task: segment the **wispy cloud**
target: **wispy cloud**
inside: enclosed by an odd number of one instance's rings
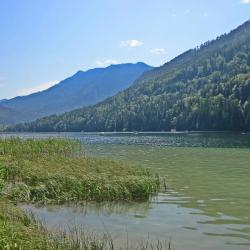
[[[22,89],[18,91],[18,95],[25,96],[23,95],[28,95],[33,93],[45,90],[55,85],[60,81],[57,80],[53,80],[55,81],[51,81],[37,85],[33,87],[27,88]]]
[[[165,49],[163,48],[154,48],[150,50],[150,53],[154,55],[160,55],[165,53]]]
[[[99,67],[104,67],[108,66],[112,64],[118,64],[119,62],[117,60],[113,59],[107,59],[103,60],[98,60],[96,61],[96,65]]]
[[[186,9],[184,12],[185,15],[189,15],[191,12],[191,10],[190,9]]]
[[[246,4],[250,4],[250,0],[241,0],[241,3]]]
[[[120,43],[120,47],[132,47],[130,48],[138,47],[144,44],[143,43],[143,42],[139,40],[133,39],[131,40],[121,41]]]

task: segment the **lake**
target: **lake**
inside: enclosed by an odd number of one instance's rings
[[[22,205],[23,209],[31,210],[39,218],[45,222],[48,228],[55,231],[58,227],[66,228],[72,225],[82,227],[91,232],[99,233],[106,232],[110,233],[118,244],[123,245],[127,237],[132,243],[148,238],[152,240],[171,240],[175,250],[195,250],[206,249],[221,250],[250,249],[250,134],[238,133],[206,133],[202,132],[190,133],[185,133],[42,133],[4,134],[0,136],[14,136],[43,138],[48,137],[58,137],[75,138],[82,141],[87,155],[109,158],[126,162],[133,165],[140,165],[167,177],[167,191],[152,198],[149,202],[133,203],[117,203],[113,204],[107,203],[88,203],[80,205],[70,205],[39,207],[28,205]]]

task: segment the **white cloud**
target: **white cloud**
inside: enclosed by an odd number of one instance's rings
[[[120,44],[121,47],[129,47],[133,48],[134,47],[138,47],[142,45],[143,43],[144,42],[137,40],[133,39],[131,40],[121,41]]]
[[[160,55],[165,53],[165,49],[163,48],[154,48],[150,50],[150,53],[154,55]]]
[[[18,95],[24,96],[27,95],[37,92],[45,90],[55,85],[60,81],[56,80],[53,80],[55,81],[51,81],[44,83],[38,85],[33,87],[22,89],[18,91]]]
[[[112,64],[118,64],[118,61],[114,59],[106,59],[104,60],[98,60],[96,61],[96,65],[99,67],[104,67],[108,66]]]
[[[241,0],[241,3],[246,4],[250,4],[250,0]]]
[[[191,12],[191,10],[190,9],[186,9],[184,12],[185,15],[189,15]]]

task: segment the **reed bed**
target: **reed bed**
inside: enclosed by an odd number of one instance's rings
[[[84,152],[79,142],[71,140],[57,139],[47,139],[41,140],[12,138],[10,139],[0,139],[0,175],[6,184],[3,191],[4,195],[14,201],[41,203],[52,203],[90,201],[120,201],[147,200],[151,195],[159,190],[160,183],[159,177],[154,175],[147,170],[137,167],[128,166],[120,162],[104,159],[91,158],[84,156]]]
[[[18,202],[51,203],[91,201],[122,201],[143,200],[148,199],[151,195],[159,190],[160,184],[159,177],[154,175],[147,170],[136,167],[128,166],[121,163],[105,159],[89,158],[84,155],[84,151],[80,143],[72,140],[56,139],[48,139],[38,140],[30,139],[11,138],[7,139],[0,139],[0,249],[18,249],[79,250],[99,250],[130,249],[147,250],[149,249],[170,250],[170,243],[154,242],[149,241],[141,242],[136,245],[130,245],[128,240],[126,247],[117,247],[109,234],[98,235],[86,233],[84,230],[74,229],[67,231],[49,232],[44,225],[39,222],[32,216],[19,209],[15,204]]]

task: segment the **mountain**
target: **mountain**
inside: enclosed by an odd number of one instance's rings
[[[30,114],[28,114],[24,112],[20,112],[16,110],[2,106],[0,104],[0,123],[1,125],[5,125],[14,124],[18,122],[22,122],[26,121]]]
[[[93,106],[80,109],[60,115],[56,115],[43,118],[31,123],[19,125],[10,129],[18,131],[132,131],[168,131],[172,129],[181,130],[228,130],[237,131],[241,130],[250,131],[250,20],[234,30],[200,46],[184,53],[162,66],[145,73],[128,89]]]
[[[94,104],[127,88],[144,72],[151,69],[152,67],[140,62],[135,64],[130,63],[124,64],[114,65],[104,68],[98,68],[89,70],[85,72],[83,71],[79,71],[72,76],[62,81],[58,84],[46,90],[26,96],[21,96],[8,100],[3,100],[0,105],[22,112],[30,113],[28,120],[48,115],[61,113],[82,107]]]

